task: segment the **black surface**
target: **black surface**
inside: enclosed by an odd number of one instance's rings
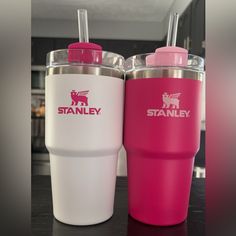
[[[156,48],[166,45],[164,40],[160,41],[130,40],[125,40],[105,39],[90,39],[90,42],[98,44],[102,46],[103,50],[112,52],[120,54],[126,58],[127,58],[136,54],[146,53],[150,52],[154,52]],[[54,41],[54,50],[61,49],[66,49],[70,43],[77,42],[78,40],[79,39],[63,38],[55,38]]]
[[[198,153],[196,155],[194,165],[198,167],[205,167],[205,131],[201,131],[200,143],[200,147]]]
[[[96,43],[102,46],[105,51],[108,51],[120,54],[121,55],[126,59],[134,55],[138,54],[149,53],[153,52],[158,48],[164,46],[166,42],[164,40],[162,41],[157,41],[137,40],[116,40],[98,39],[91,39],[91,43],[92,42]]]
[[[204,57],[205,55],[205,50],[202,46],[202,43],[205,39],[205,0],[193,0],[189,6],[186,9],[181,16],[179,20],[178,29],[177,40],[176,45],[182,47],[184,47],[184,41],[186,41],[188,36],[190,40],[189,47],[189,53],[200,56]]]
[[[32,38],[31,41],[31,64],[34,65],[46,65],[46,54],[54,48],[54,40],[51,38]]]
[[[82,236],[109,236],[153,236],[205,236],[205,179],[193,179],[188,217],[187,221],[179,225],[171,227],[156,227],[143,224],[135,220],[128,216],[127,203],[127,177],[118,177],[117,181],[114,214],[110,220],[100,224],[92,226],[69,226],[55,220],[52,213],[52,203],[50,179],[50,176],[32,176],[32,235],[41,235],[48,236],[46,235],[61,236],[73,236],[77,235]]]
[[[156,48],[161,47],[165,45],[165,41],[156,41],[134,40],[123,40],[101,39],[90,39],[90,42],[96,43],[102,46],[104,51],[108,51],[120,54],[125,58],[127,58],[136,54],[146,53],[150,52],[154,52]],[[77,42],[79,39],[67,38],[48,38],[34,37],[30,40],[32,41],[32,46],[31,59],[32,65],[46,65],[46,54],[51,51],[61,49],[66,49],[70,43]]]
[[[192,3],[192,8],[191,27],[191,36],[192,40],[191,47],[191,53],[202,56],[204,56],[205,52],[205,50],[202,46],[202,43],[205,39],[205,0],[193,0]]]

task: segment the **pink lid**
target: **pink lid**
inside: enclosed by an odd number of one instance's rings
[[[102,48],[99,44],[89,43],[88,25],[87,14],[87,10],[85,9],[79,9],[77,10],[78,16],[78,22],[79,38],[80,42],[73,43],[68,46],[68,62],[86,63],[89,64],[101,64],[102,62]]]
[[[102,48],[100,45],[94,43],[84,42],[77,42],[69,44],[68,49],[80,49],[95,50],[100,50],[101,52]]]
[[[168,47],[163,47],[156,49],[155,53],[152,54],[146,57],[146,64],[149,66],[183,66],[183,67],[187,66],[188,60],[188,52],[186,49],[178,47],[172,46],[166,46]]]
[[[168,32],[167,37],[167,46],[165,47],[160,48],[156,49],[154,53],[146,57],[146,65],[149,66],[181,66],[186,67],[188,63],[188,52],[186,49],[174,46],[176,45],[176,41],[178,24],[178,17],[179,17],[178,13],[176,13],[170,15]]]
[[[71,62],[75,62],[91,64],[101,64],[102,62],[102,48],[100,45],[92,43],[86,42],[75,42],[77,43],[73,43],[68,46],[69,51],[68,52],[68,61]]]

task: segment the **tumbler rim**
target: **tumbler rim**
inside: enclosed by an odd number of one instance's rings
[[[171,68],[191,69],[192,70],[202,72],[204,71],[204,60],[202,57],[192,54],[188,54],[188,62],[187,66],[163,66],[159,66],[147,65],[146,60],[147,57],[154,54],[155,53],[143,53],[145,54],[140,54],[134,55],[126,59],[124,67],[126,72],[131,72],[136,70],[145,69],[149,70],[148,69]]]
[[[51,51],[47,53],[46,60],[46,66],[47,68],[60,66],[71,65],[75,66],[78,65],[89,65],[99,67],[106,67],[113,68],[117,70],[124,71],[124,64],[125,60],[124,57],[119,54],[107,51],[96,50],[92,49],[59,49],[57,50]],[[102,56],[102,63],[97,63],[96,64],[96,60],[94,60],[95,63],[85,63],[77,61],[70,62],[68,59],[68,55],[69,51],[72,52],[85,53],[89,53],[93,59],[100,55]]]

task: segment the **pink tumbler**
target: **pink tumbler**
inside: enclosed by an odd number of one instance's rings
[[[124,135],[124,145],[127,151],[128,173],[128,202],[129,214],[134,218],[144,223],[154,225],[165,226],[174,225],[182,222],[186,219],[189,199],[192,175],[194,162],[194,158],[199,149],[200,139],[201,109],[201,82],[204,77],[204,60],[197,56],[189,55],[186,49],[175,47],[177,23],[178,15],[176,14],[170,20],[167,42],[167,46],[162,48],[157,49],[155,53],[138,55],[128,58],[126,62],[126,77]]]

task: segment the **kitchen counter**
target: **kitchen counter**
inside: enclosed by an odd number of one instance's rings
[[[94,236],[92,235],[101,236],[159,236],[205,236],[205,179],[201,178],[193,178],[190,201],[189,211],[187,221],[176,226],[168,227],[156,227],[143,224],[135,220],[128,216],[127,201],[127,177],[118,177],[117,179],[114,214],[110,220],[100,224],[92,226],[70,226],[59,222],[53,217],[52,208],[52,202],[51,189],[50,176],[32,176],[32,234],[36,236],[41,235],[48,236],[46,235],[61,236]]]

